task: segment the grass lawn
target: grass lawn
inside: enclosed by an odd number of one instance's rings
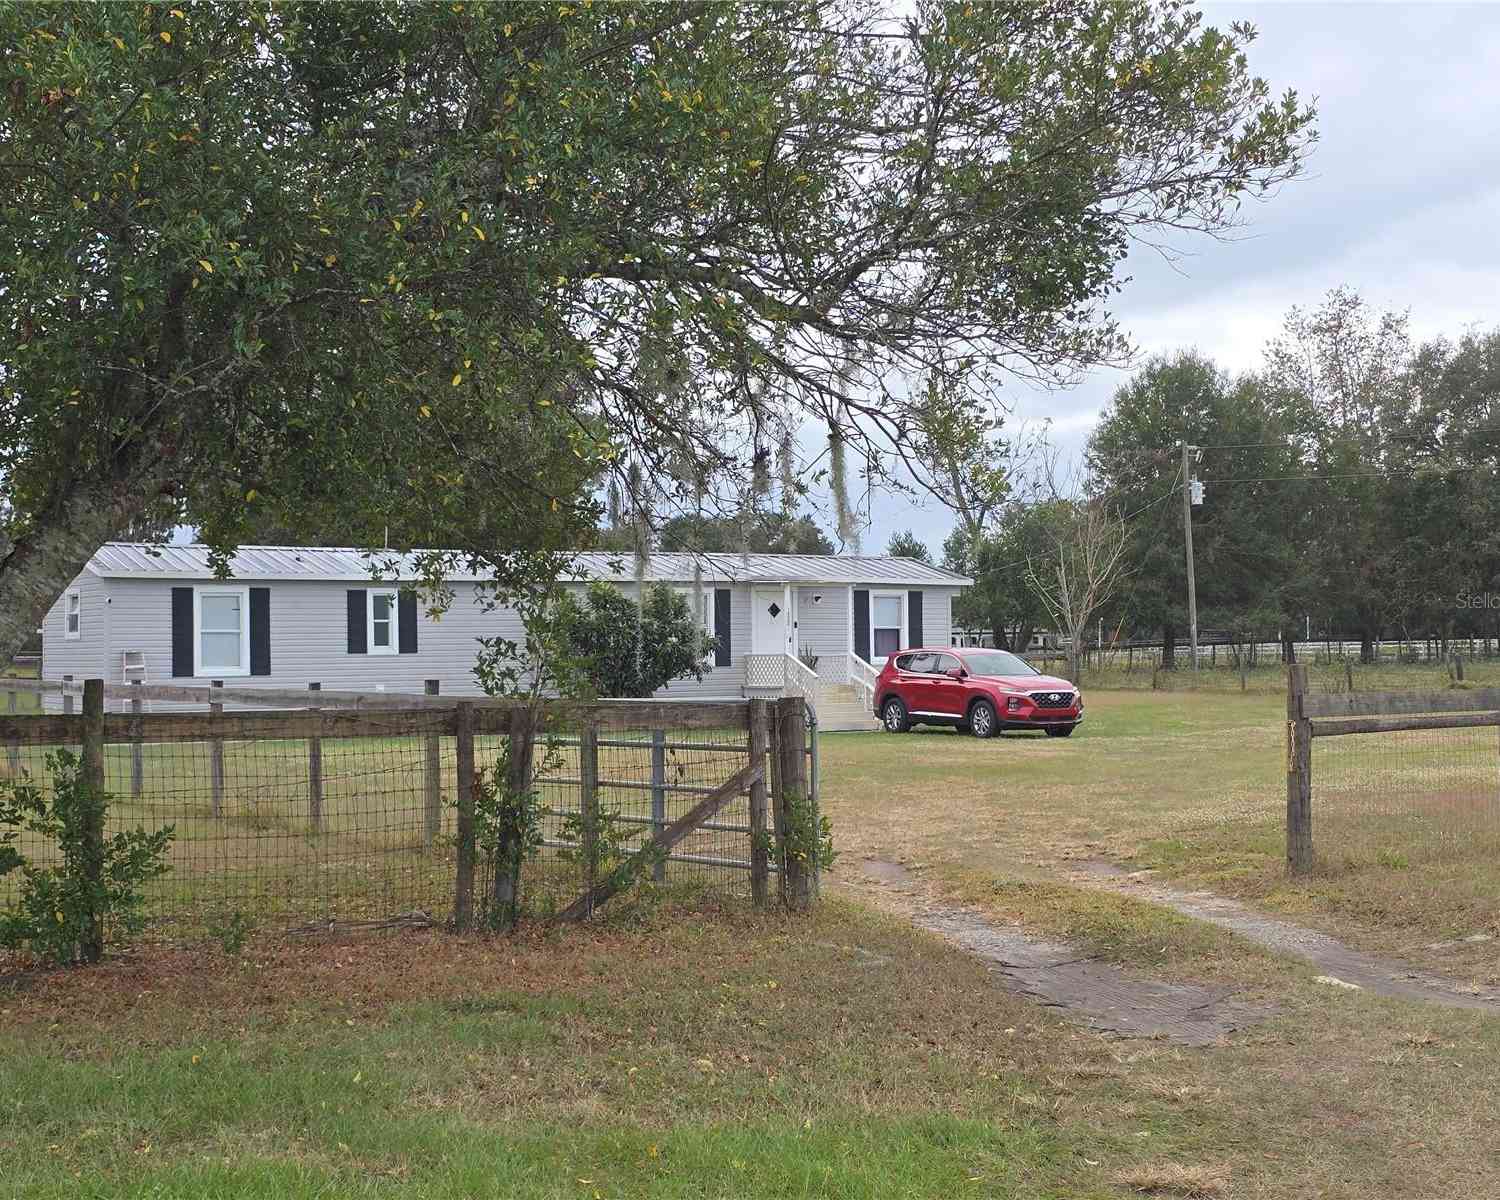
[[[1430,959],[1425,944],[1481,933],[1500,936],[1500,764],[1495,728],[1316,740],[1314,748],[1314,838],[1324,866],[1309,881],[1292,883],[1284,871],[1284,701],[1270,694],[1087,691],[1087,722],[1068,740],[1016,733],[987,743],[942,729],[903,734],[832,734],[822,738],[825,804],[849,861],[867,856],[916,862],[971,900],[994,884],[993,906],[1013,917],[1026,909],[1013,892],[1020,884],[1058,884],[1077,860],[1104,859],[1157,870],[1170,879],[1241,897],[1327,929],[1370,949],[1405,952],[1432,965],[1494,982],[1500,975],[1492,942],[1445,949]],[[1085,913],[1056,914],[1061,932]],[[1419,809],[1442,817],[1425,823],[1410,816]]]
[[[1126,1197],[1145,1184],[1175,1187],[1155,1194],[1263,1197],[1492,1194],[1500,1139],[1484,1099],[1500,1031],[1486,1019],[1335,994],[1293,974],[1278,986],[1279,1016],[1222,1047],[1189,1051],[1154,1042],[1108,1042],[996,989],[979,964],[901,922],[835,897],[808,919],[677,907],[627,907],[593,930],[488,941],[428,933],[256,945],[238,959],[212,948],[122,956],[95,970],[52,973],[0,990],[0,1194],[32,1198],[383,1197]]]
[[[143,946],[98,968],[0,978],[0,1197],[304,1198],[463,1197],[1051,1197],[1081,1200],[1138,1195],[1357,1199],[1500,1195],[1500,1125],[1493,1120],[1500,1020],[1328,988],[1308,967],[1146,902],[1076,886],[1068,871],[1081,858],[1113,858],[1238,894],[1386,950],[1495,926],[1491,858],[1335,864],[1306,885],[1281,876],[1282,738],[1277,697],[1090,692],[1088,722],[1074,738],[824,735],[823,793],[842,853],[817,912],[798,918],[680,893],[623,899],[590,928],[488,940],[417,931],[344,940],[261,938],[235,956],[210,943],[183,949]],[[1210,980],[1271,1015],[1208,1049],[1101,1038],[998,989],[981,964],[881,910],[881,890],[861,880],[863,856],[903,860],[937,890],[1161,976]],[[1434,953],[1433,965],[1482,975],[1484,947]],[[1443,766],[1445,752],[1426,747],[1396,754],[1416,761],[1402,787]]]

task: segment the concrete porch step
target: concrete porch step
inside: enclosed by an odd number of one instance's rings
[[[830,732],[841,731],[874,730],[879,728],[879,723],[871,712],[861,705],[843,704],[830,704],[825,700],[817,705],[818,723],[820,730]]]

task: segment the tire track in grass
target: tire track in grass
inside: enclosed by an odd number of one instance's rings
[[[1304,959],[1323,972],[1318,980],[1335,989],[1362,990],[1384,997],[1440,1005],[1446,1007],[1500,1014],[1500,992],[1468,987],[1456,981],[1416,970],[1409,964],[1356,950],[1328,935],[1260,912],[1238,901],[1207,892],[1186,892],[1157,882],[1145,872],[1129,872],[1113,863],[1094,861],[1079,864],[1069,879],[1075,885],[1105,889],[1161,905],[1189,917],[1219,926],[1267,948]]]
[[[1269,1017],[1269,1010],[1234,1000],[1232,991],[1193,984],[1167,983],[1109,964],[1066,944],[1029,938],[1019,929],[995,924],[974,909],[937,902],[922,893],[912,876],[898,863],[868,859],[863,865],[866,876],[879,883],[913,924],[940,936],[987,963],[1002,988],[1050,1008],[1095,1031],[1113,1036],[1161,1039],[1189,1046],[1220,1044],[1231,1032]]]

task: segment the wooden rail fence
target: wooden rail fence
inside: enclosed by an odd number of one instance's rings
[[[802,699],[676,702],[640,700],[546,701],[537,710],[520,701],[442,697],[434,680],[422,695],[326,691],[313,682],[306,693],[287,689],[207,688],[63,681],[5,680],[12,706],[0,720],[0,734],[12,773],[18,770],[22,746],[79,746],[86,773],[93,770],[102,789],[105,744],[130,746],[129,789],[134,800],[145,791],[144,747],[151,744],[200,743],[208,747],[210,816],[222,820],[225,810],[225,742],[302,741],[307,747],[307,822],[312,835],[326,833],[323,763],[326,741],[339,739],[422,737],[421,842],[431,849],[442,829],[441,739],[453,738],[456,757],[454,925],[463,930],[474,921],[476,884],[475,737],[498,734],[510,738],[512,783],[577,788],[578,808],[551,809],[552,814],[579,817],[581,858],[586,865],[597,861],[600,789],[639,790],[650,795],[650,817],[619,815],[615,819],[652,830],[627,861],[601,878],[589,867],[581,896],[561,911],[560,919],[585,918],[639,872],[664,880],[667,861],[745,869],[756,904],[769,903],[771,875],[778,874],[783,902],[800,908],[817,896],[817,868],[787,854],[791,797],[816,792],[809,773],[809,756],[816,776],[816,739],[809,750],[805,706]],[[744,754],[747,763],[714,787],[668,781],[667,754],[694,750]],[[674,852],[696,829],[743,835],[747,848],[744,859]],[[649,754],[649,780],[600,777],[600,748],[632,748]],[[533,748],[539,736],[577,750],[577,775],[533,776]],[[12,716],[16,692],[61,695],[64,712]],[[740,795],[748,797],[748,823],[715,821],[726,804]],[[148,701],[205,705],[205,712],[144,712]],[[695,796],[693,807],[674,820],[667,819],[670,794]],[[515,883],[496,872],[494,897],[501,902]],[[225,703],[276,706],[278,711],[225,711]],[[738,735],[729,741],[691,740],[693,731]],[[128,701],[128,712],[105,712],[107,699]],[[72,713],[74,698],[82,698],[82,714]]]
[[[1314,868],[1312,788],[1312,743],[1315,738],[1428,730],[1500,726],[1500,689],[1455,689],[1431,692],[1373,692],[1315,693],[1308,691],[1306,665],[1298,664],[1288,668],[1286,740],[1287,799],[1286,804],[1286,858],[1290,873],[1303,876]]]

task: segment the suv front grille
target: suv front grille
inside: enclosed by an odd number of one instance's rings
[[[1068,708],[1072,706],[1074,694],[1070,692],[1034,692],[1030,694],[1030,698],[1038,708]]]

